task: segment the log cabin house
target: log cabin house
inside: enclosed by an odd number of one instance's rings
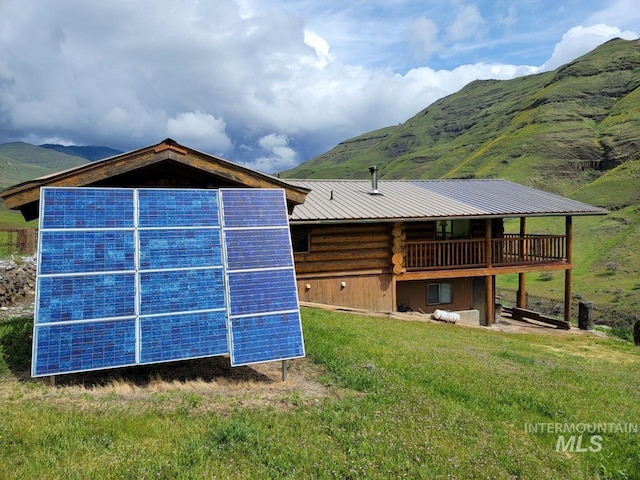
[[[371,167],[374,181],[350,180],[294,180],[289,183],[311,190],[304,203],[296,206],[290,219],[300,301],[386,312],[408,309],[430,313],[437,309],[456,311],[477,310],[480,324],[492,325],[495,313],[495,275],[518,273],[520,279],[516,307],[525,308],[526,272],[564,271],[564,320],[571,321],[572,220],[574,216],[607,214],[606,210],[504,180],[401,180],[377,181],[375,167]],[[564,216],[565,230],[553,235],[538,235],[527,231],[527,217]],[[519,233],[504,233],[504,220],[515,217],[519,219]]]
[[[283,180],[181,145],[169,138],[158,144],[15,185],[0,192],[0,196],[8,208],[20,210],[26,220],[38,218],[40,187],[51,186],[216,188],[227,187],[284,188],[289,210],[299,297],[300,301],[387,312],[408,308],[428,313],[436,310],[478,310],[480,322],[491,325],[494,317],[495,277],[500,274],[519,273],[518,307],[525,307],[525,273],[549,270],[563,271],[565,276],[565,320],[571,318],[572,220],[574,216],[607,214],[605,210],[503,180],[377,181],[377,170],[372,166],[372,182],[365,180]],[[527,231],[526,218],[537,216],[564,216],[566,228],[556,235],[536,235]],[[520,231],[515,234],[504,234],[504,219],[520,218]]]

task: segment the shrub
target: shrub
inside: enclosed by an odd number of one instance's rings
[[[544,271],[540,273],[539,278],[540,281],[549,281],[553,279],[553,272],[549,271]]]
[[[618,270],[620,266],[617,262],[614,261],[610,261],[606,263],[605,268],[607,272],[611,275],[615,274],[617,270]]]

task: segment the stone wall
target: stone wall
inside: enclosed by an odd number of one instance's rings
[[[36,258],[33,256],[13,259],[0,259],[0,307],[6,307],[34,293],[35,288],[36,268]]]

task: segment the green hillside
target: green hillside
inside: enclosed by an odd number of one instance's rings
[[[84,164],[89,163],[86,159],[76,156],[69,155],[52,150],[35,146],[22,142],[13,142],[0,145],[0,191],[22,182]],[[0,227],[13,227],[34,226],[34,222],[26,223],[19,212],[8,210],[2,201],[0,201]]]
[[[369,165],[377,165],[381,179],[503,178],[608,208],[613,213],[603,218],[581,218],[576,221],[576,234],[574,290],[583,298],[632,311],[640,304],[640,257],[636,254],[640,236],[640,68],[640,40],[627,41],[615,39],[555,71],[503,81],[489,80],[472,82],[460,91],[434,103],[400,125],[387,127],[344,141],[331,150],[282,174],[286,178],[369,178]],[[531,294],[562,298],[562,277],[558,275],[550,280],[527,282]],[[544,219],[532,223],[538,231],[563,229]],[[513,279],[499,278],[504,287],[516,287]]]
[[[457,93],[441,99],[400,125],[374,131],[343,142],[328,152],[281,174],[286,178],[368,178],[368,166],[378,164],[380,178],[504,178],[536,187],[568,194],[628,160],[639,159],[640,101],[640,41],[613,40],[571,63],[551,72],[504,81],[494,80],[474,81]]]
[[[84,164],[89,163],[86,159],[78,156],[74,156],[22,142],[13,142],[0,145],[0,155],[7,157],[14,162],[28,165],[29,166],[40,166],[47,170],[47,172],[56,172]],[[34,177],[23,178],[27,180]]]

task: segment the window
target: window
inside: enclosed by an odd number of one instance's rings
[[[429,284],[427,292],[427,301],[428,305],[448,304],[452,303],[452,287],[450,283],[442,283],[440,284]]]
[[[297,225],[295,226],[291,226],[291,235],[293,250],[294,253],[304,253],[309,252],[309,227],[304,225]]]
[[[436,239],[439,240],[457,238],[469,238],[469,220],[443,220],[436,223]]]

